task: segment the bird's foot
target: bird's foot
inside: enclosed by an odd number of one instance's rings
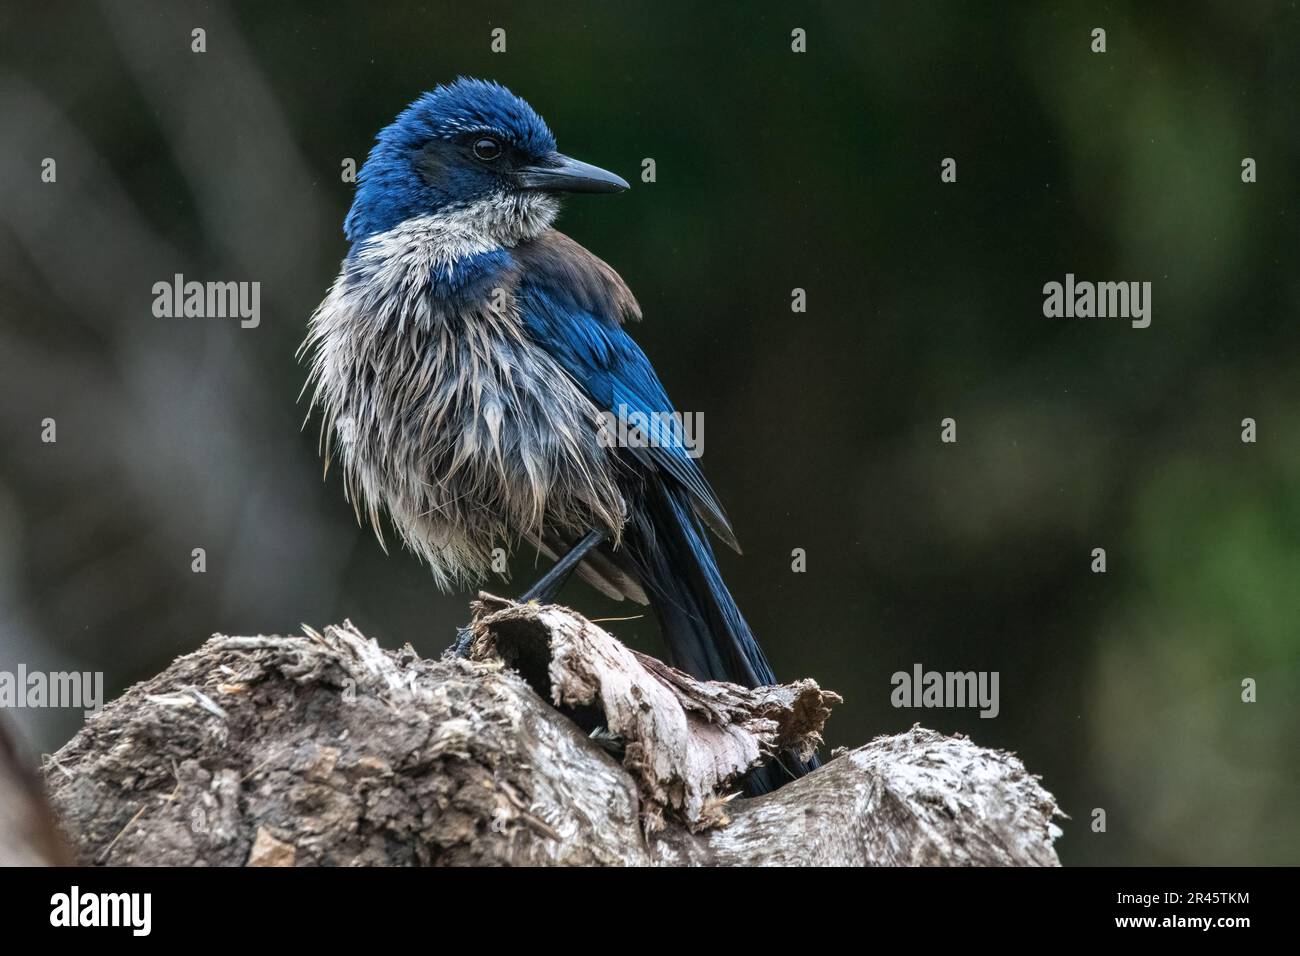
[[[617,757],[621,757],[625,751],[624,741],[622,737],[603,726],[598,726],[589,733],[589,739],[608,753]]]
[[[457,640],[443,652],[443,658],[467,658],[472,640],[472,633],[469,627],[459,627],[457,631]]]

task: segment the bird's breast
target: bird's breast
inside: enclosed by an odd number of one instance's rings
[[[509,271],[494,266],[494,250],[480,250],[440,267],[440,249],[424,248],[410,235],[388,241],[389,257],[346,262],[330,293],[313,316],[307,346],[313,349],[314,402],[323,410],[327,446],[343,464],[350,498],[378,526],[378,510],[386,510],[406,541],[450,582],[481,577],[491,565],[493,548],[509,546],[517,536],[543,537],[549,528],[571,533],[601,526],[617,533],[624,512],[610,451],[600,443],[598,411],[586,395],[525,330]]]

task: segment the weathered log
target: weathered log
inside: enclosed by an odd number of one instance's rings
[[[46,764],[46,783],[63,828],[81,861],[112,865],[713,864],[1054,864],[1055,801],[1013,756],[920,728],[880,739],[831,760],[823,768],[760,799],[736,798],[738,776],[769,752],[814,746],[836,696],[810,681],[756,690],[699,681],[628,649],[580,615],[559,606],[519,605],[482,595],[472,625],[470,659],[423,660],[409,648],[387,652],[347,623],[303,636],[216,637],[110,704]]]

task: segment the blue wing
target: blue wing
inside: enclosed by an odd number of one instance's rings
[[[671,663],[701,679],[733,681],[752,687],[775,683],[772,669],[723,580],[701,521],[706,522],[733,548],[736,542],[718,501],[677,434],[648,448],[627,448],[632,463],[652,474],[631,507],[622,550],[654,607]],[[623,320],[640,317],[634,298],[613,269],[553,229],[511,251],[517,270],[516,298],[527,333],[537,345],[546,350],[603,410],[649,416],[674,410],[648,359],[623,328]],[[818,766],[815,758],[807,762],[788,750],[773,763],[748,774],[745,786],[752,795],[765,792]]]
[[[641,416],[652,425],[649,446],[628,448],[633,459],[646,467],[668,474],[687,491],[694,509],[729,547],[740,550],[722,507],[687,448],[682,430],[671,425],[674,409],[648,358],[623,327],[623,320],[639,318],[639,308],[623,282],[611,268],[572,240],[552,230],[513,251],[519,270],[515,294],[527,333],[562,366],[599,408],[619,416]]]

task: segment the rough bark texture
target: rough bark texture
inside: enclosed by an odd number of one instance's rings
[[[424,660],[409,649],[386,652],[347,624],[298,637],[215,637],[153,679],[128,690],[46,763],[46,782],[56,814],[81,861],[113,865],[708,864],[1054,864],[1054,800],[1013,756],[918,728],[844,753],[813,774],[757,800],[733,799],[734,779],[768,751],[814,745],[836,696],[810,681],[756,690],[698,681],[631,650],[574,612],[555,606],[518,605],[483,595],[472,626],[471,660]]]

